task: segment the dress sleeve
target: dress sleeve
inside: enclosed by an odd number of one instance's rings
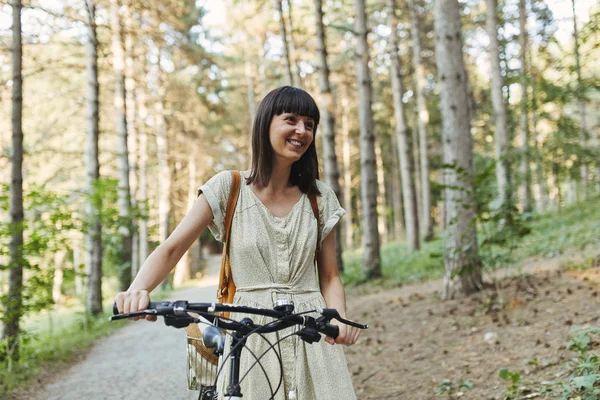
[[[223,243],[225,230],[224,228],[226,213],[227,202],[231,188],[232,180],[232,176],[230,171],[222,171],[213,177],[197,189],[197,195],[204,194],[205,197],[213,213],[213,220],[208,226],[215,239]]]
[[[318,243],[318,249],[320,250],[324,239],[333,229],[340,219],[346,212],[341,206],[337,197],[334,192],[329,186],[322,182],[318,181],[318,187],[322,195],[317,197],[317,202],[319,210],[319,215],[320,243]]]

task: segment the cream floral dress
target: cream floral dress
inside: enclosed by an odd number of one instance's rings
[[[308,196],[303,194],[286,217],[280,218],[273,215],[262,203],[245,183],[243,176],[248,176],[247,172],[242,174],[240,192],[232,223],[229,252],[233,278],[237,287],[234,304],[267,308],[272,308],[277,299],[291,299],[295,306],[295,313],[327,307],[319,289],[314,262],[314,256],[317,245],[317,229],[321,230],[319,238],[325,238],[345,213],[331,188],[321,181],[316,182],[321,195],[317,197],[320,223],[319,229]],[[251,335],[246,342],[254,356],[244,348],[241,360],[240,377],[243,400],[351,400],[356,398],[342,345],[331,345],[322,340],[317,343],[309,344],[292,335],[275,345],[283,365],[283,377],[280,372],[279,362],[275,352],[269,350],[270,344],[259,335]],[[209,228],[217,240],[224,241],[224,224],[226,207],[232,180],[231,172],[224,170],[198,189],[205,195],[215,217]],[[224,399],[230,365],[225,365],[218,383],[219,399]],[[265,335],[266,339],[273,344],[297,329],[292,327],[279,332]],[[230,316],[237,320],[247,316],[258,324],[265,324],[272,319],[265,317],[234,314]],[[265,353],[260,362],[264,370],[256,364],[245,377],[247,370]],[[281,386],[275,397],[271,397],[271,390],[276,391],[281,376]],[[226,353],[229,348],[229,341],[226,346]]]

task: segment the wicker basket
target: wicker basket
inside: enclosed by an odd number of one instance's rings
[[[188,388],[191,390],[200,390],[200,399],[212,399],[215,392],[215,383],[217,371],[218,357],[212,350],[205,347],[202,341],[202,333],[197,325],[193,324],[186,328],[187,342]],[[203,391],[207,397],[203,397]]]

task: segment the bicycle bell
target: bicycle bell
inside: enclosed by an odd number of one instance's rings
[[[205,328],[202,333],[202,340],[205,347],[210,348],[215,348],[217,353],[221,354],[224,348],[225,340],[225,334],[218,328],[212,325]]]

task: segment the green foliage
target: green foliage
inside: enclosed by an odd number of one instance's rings
[[[147,214],[143,213],[149,207],[142,207],[140,203],[135,207],[131,207],[128,215],[124,216],[120,214],[118,204],[118,179],[103,178],[97,180],[94,184],[94,190],[88,197],[96,210],[95,214],[86,217],[83,223],[84,228],[87,230],[96,221],[97,215],[102,226],[103,269],[104,275],[119,275],[130,268],[131,264],[131,260],[124,258],[124,233],[135,229],[134,222],[140,219],[147,219]]]
[[[23,202],[26,212],[23,224],[23,232],[24,242],[21,249],[23,258],[19,264],[23,268],[25,278],[22,293],[23,306],[21,310],[22,314],[48,309],[53,305],[52,294],[52,287],[54,272],[54,268],[47,265],[53,265],[52,258],[55,252],[61,249],[69,251],[68,238],[69,232],[80,227],[79,222],[73,217],[74,209],[71,199],[48,190],[44,187],[25,187]],[[9,245],[13,229],[10,223],[0,223],[0,259],[9,259],[8,254]],[[8,197],[3,195],[0,199],[0,209],[8,210]],[[4,309],[0,309],[0,320],[5,321],[16,316],[3,315]],[[0,269],[10,269],[18,266],[0,265]],[[3,186],[3,193],[9,193],[8,186]],[[7,300],[4,296],[2,303]]]
[[[449,379],[444,379],[439,382],[434,391],[435,394],[439,396],[444,395],[450,395],[465,389],[468,390],[472,390],[474,386],[472,383],[467,380],[463,380],[457,384]]]
[[[595,338],[600,331],[597,327],[573,327],[569,333],[567,348],[576,352],[576,356],[563,365],[570,371],[570,376],[565,380],[542,381],[541,388],[535,391],[546,396],[543,398],[554,398],[564,400],[597,400],[600,396],[600,355],[593,350],[597,344]],[[511,399],[518,398],[525,393],[531,392],[530,388],[533,384],[524,385],[518,372],[503,368],[499,374],[500,378],[508,382],[503,399]]]
[[[518,371],[514,370],[510,370],[506,368],[501,368],[498,374],[500,378],[507,382],[508,385],[505,392],[503,399],[513,399],[520,395],[523,391],[520,385],[521,379],[521,375]]]

